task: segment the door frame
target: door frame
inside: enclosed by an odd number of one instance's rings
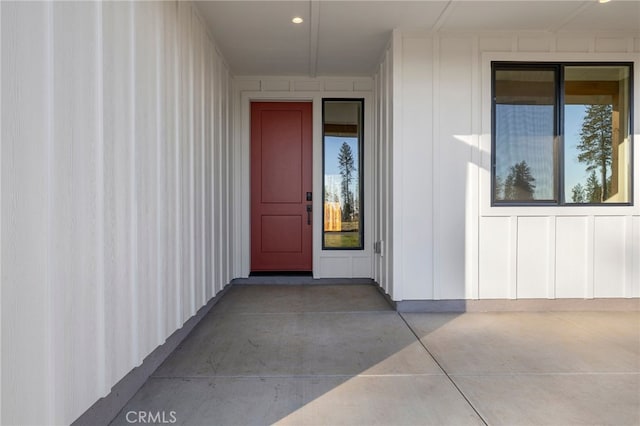
[[[249,277],[251,265],[250,258],[251,254],[250,181],[251,170],[250,153],[251,101],[268,102],[312,102],[312,135],[313,153],[312,170],[313,182],[312,269],[314,278],[340,277],[345,278],[373,278],[373,268],[372,224],[374,220],[373,201],[373,121],[373,93],[369,91],[308,91],[292,92],[276,91],[272,92],[252,91],[242,91],[234,98],[240,101],[234,108],[234,116],[238,118],[234,123],[234,167],[233,178],[235,182],[233,192],[234,217],[239,219],[233,223],[234,258],[237,260],[233,266],[234,277],[239,278]],[[364,212],[366,218],[364,222],[365,248],[361,251],[351,251],[322,250],[322,154],[322,98],[364,99],[365,106],[364,127],[364,170],[365,193]],[[330,274],[332,269],[339,271],[335,276]],[[332,263],[337,267],[331,268]]]
[[[313,192],[313,141],[312,136],[313,114],[311,102],[275,102],[253,101],[251,105],[251,129],[258,134],[251,134],[251,148],[257,150],[251,152],[250,168],[251,182],[251,272],[277,271],[306,273],[312,271],[313,251],[313,229],[309,209],[312,200],[307,201],[306,194]],[[298,168],[289,170],[285,181],[275,176],[279,183],[275,188],[272,183],[267,192],[267,197],[275,197],[276,199],[265,200],[264,186],[272,173],[278,174],[280,169],[286,169],[297,162]],[[287,228],[279,228],[278,234],[266,239],[263,233],[270,232],[270,226],[265,224],[264,219],[273,215],[288,222]],[[282,251],[275,253],[264,250],[265,244],[274,244],[282,249],[281,242],[288,240],[287,247],[300,244],[300,251]],[[280,147],[276,155],[282,159],[272,159],[277,164],[270,166],[263,162],[265,153],[271,152],[270,143]],[[274,123],[278,126],[278,133],[264,132]],[[299,238],[291,241],[285,237],[299,234]],[[289,185],[300,185],[292,193]],[[286,200],[280,199],[284,191],[287,195]],[[279,145],[284,138],[286,146]],[[298,155],[291,154],[300,148]],[[298,223],[292,218],[297,217]]]

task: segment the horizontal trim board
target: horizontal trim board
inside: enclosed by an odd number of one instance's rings
[[[205,305],[198,310],[196,314],[186,321],[182,327],[174,332],[169,338],[146,357],[141,365],[133,369],[114,386],[109,394],[95,403],[77,419],[73,422],[71,426],[95,426],[108,425],[119,413],[144,384],[153,373],[183,341],[212,308],[226,293],[231,285],[227,285]]]
[[[506,299],[468,300],[463,299],[441,300],[408,300],[391,302],[396,310],[401,313],[440,312],[530,312],[553,311],[559,312],[564,311],[640,311],[640,298],[599,298],[595,299],[520,299],[516,300]]]

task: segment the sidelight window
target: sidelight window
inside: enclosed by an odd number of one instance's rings
[[[363,108],[364,104],[362,99],[323,99],[323,249],[345,249],[360,250],[364,248],[363,219]]]
[[[537,63],[533,64],[493,62],[493,80],[492,200],[494,205],[574,205],[631,204],[632,164],[631,116],[632,64]]]

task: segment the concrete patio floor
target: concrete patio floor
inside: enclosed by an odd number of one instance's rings
[[[111,425],[128,425],[127,412],[165,413],[165,419],[181,425],[483,425],[640,425],[640,312],[453,313],[403,314],[395,312],[373,285],[234,285],[169,358],[163,363],[114,420]]]

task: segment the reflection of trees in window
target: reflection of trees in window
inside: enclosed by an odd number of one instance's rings
[[[504,183],[504,199],[521,201],[526,200],[533,200],[536,186],[535,183],[535,179],[532,175],[529,167],[525,160],[510,167],[510,171]]]
[[[593,203],[597,203],[601,201],[602,195],[602,189],[599,182],[595,171],[592,171],[587,180],[586,187],[586,197],[587,202]]]
[[[604,202],[609,196],[609,190],[607,182],[607,171],[612,161],[612,105],[589,105],[588,104],[580,135],[581,142],[576,146],[580,152],[578,156],[578,161],[587,164],[586,171],[592,171],[587,184],[587,188],[591,188],[592,193],[587,190],[590,202]],[[600,177],[599,182],[593,182],[592,179],[597,180],[595,172],[597,169],[600,173]],[[597,191],[599,199],[593,199]]]
[[[504,184],[503,180],[500,176],[496,175],[495,178],[495,185],[494,183],[495,189],[495,194],[494,196],[496,200],[504,200],[504,193],[503,195]]]
[[[341,193],[343,202],[342,215],[342,221],[348,221],[352,220],[354,212],[354,198],[350,188],[353,178],[353,174],[355,169],[354,164],[354,159],[352,151],[349,145],[345,142],[343,142],[340,149],[338,157],[338,165],[341,177]]]
[[[631,82],[632,66],[626,63],[600,63],[586,64],[493,62],[493,67],[492,205],[508,204],[514,200],[529,204],[560,205],[571,204],[631,204],[632,171],[631,144],[631,95],[633,88]],[[527,160],[530,174],[535,173],[535,179],[529,188],[526,179],[520,179],[525,175],[522,160]]]
[[[583,187],[581,183],[576,184],[572,189],[572,201],[575,203],[600,203],[603,199],[603,188],[594,169],[587,179],[586,186]],[[611,177],[606,179],[605,192],[610,193],[611,191]]]
[[[575,203],[585,203],[587,200],[585,189],[581,184],[582,183],[577,183],[572,189],[572,201]]]

